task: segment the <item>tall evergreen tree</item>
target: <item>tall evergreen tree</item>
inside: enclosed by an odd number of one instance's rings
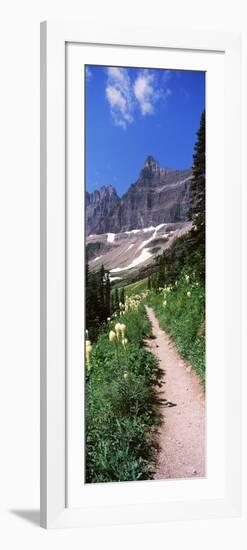
[[[115,294],[114,298],[116,299],[114,299],[115,305],[115,310],[118,311],[119,311],[119,294],[117,286],[115,289]]]
[[[89,274],[89,267],[88,262],[86,262],[85,275],[85,284],[86,288],[88,286]]]
[[[156,292],[157,292],[158,286],[158,273],[153,273],[152,277],[151,282],[152,289]]]
[[[101,325],[105,322],[110,315],[111,311],[111,286],[109,272],[105,270],[102,264],[100,271],[96,273],[94,272],[90,272],[87,263],[85,276],[86,282],[86,327],[89,331],[89,335],[92,340],[97,338]]]
[[[86,327],[90,333],[90,338],[94,339],[94,337],[97,333],[98,328],[100,320],[99,313],[98,285],[98,279],[95,273],[90,273],[89,270],[87,274],[86,295]]]
[[[190,252],[198,262],[200,273],[204,279],[205,273],[205,155],[205,112],[204,110],[201,116],[200,126],[197,135],[197,140],[195,146],[193,158],[193,167],[192,171],[193,175],[190,190],[190,206],[188,214],[188,219],[192,221],[192,230],[190,235],[189,244]]]
[[[123,305],[125,302],[125,290],[123,286],[120,291],[120,301]]]
[[[111,298],[111,285],[110,280],[109,273],[107,270],[105,277],[105,319],[106,319],[110,316],[111,310],[110,300]]]
[[[105,313],[106,306],[105,299],[105,272],[104,265],[102,264],[100,269],[99,278],[99,313],[100,321],[102,322],[104,321],[106,316]]]
[[[110,314],[112,315],[114,313],[115,309],[115,304],[114,293],[112,290],[110,298]]]
[[[165,281],[165,256],[163,253],[159,258],[159,268],[157,280],[157,284],[158,288],[160,287],[164,287]]]

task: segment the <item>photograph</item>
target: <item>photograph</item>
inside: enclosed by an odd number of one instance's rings
[[[84,66],[84,111],[85,117],[84,178],[85,200],[84,204],[85,236],[82,252],[85,259],[84,306],[85,324],[85,484],[153,480],[196,479],[206,477],[206,250],[206,72],[173,68],[94,65]]]

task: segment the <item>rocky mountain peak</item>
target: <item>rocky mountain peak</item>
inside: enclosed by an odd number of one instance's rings
[[[109,199],[111,200],[115,198],[118,199],[118,196],[116,191],[114,187],[110,184],[110,185],[99,187],[101,188],[90,193],[86,192],[86,203],[89,204],[96,204],[100,201],[108,200]]]
[[[116,189],[110,184],[106,186],[105,185],[100,188],[100,189],[103,193],[107,194],[107,193],[111,195],[111,194],[115,194],[117,195]]]
[[[154,159],[153,156],[149,155],[149,157],[148,155],[144,164],[144,168],[147,168],[150,172],[155,173],[159,173],[160,171],[160,169],[159,162]]]
[[[161,168],[158,162],[150,154],[146,159],[142,170],[138,179],[131,185],[126,193],[120,199],[112,185],[102,187],[100,190],[86,195],[86,222],[87,234],[95,234],[116,233],[156,226],[160,224],[184,222],[187,218],[187,213],[189,205],[189,192],[192,173],[191,169],[181,170],[174,170],[167,168]]]
[[[140,179],[143,180],[149,181],[151,179],[155,178],[155,179],[159,178],[160,174],[160,167],[159,162],[154,159],[153,156],[149,155],[146,159],[144,165],[144,166],[140,173]]]

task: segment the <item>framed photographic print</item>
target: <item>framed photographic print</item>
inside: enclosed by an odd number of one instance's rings
[[[232,516],[240,513],[240,198],[241,173],[240,160],[240,104],[241,42],[239,34],[204,34],[163,29],[125,28],[91,29],[82,24],[41,23],[41,523],[45,528]]]

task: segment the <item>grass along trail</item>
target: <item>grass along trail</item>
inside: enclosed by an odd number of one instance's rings
[[[173,343],[169,337],[160,327],[158,321],[152,308],[145,306],[149,318],[151,322],[154,338],[149,338],[146,342],[150,350],[160,360],[160,368],[164,374],[160,398],[165,400],[165,406],[161,406],[160,412],[165,418],[159,432],[159,440],[160,450],[154,479],[205,477],[205,405],[204,392],[199,380],[199,376],[188,367],[185,362],[179,355]]]

